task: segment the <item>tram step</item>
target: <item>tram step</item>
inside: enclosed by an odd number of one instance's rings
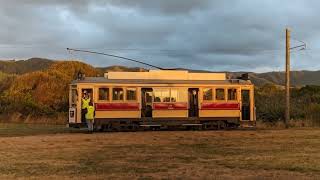
[[[202,126],[202,124],[182,124],[182,126]]]
[[[161,127],[161,125],[157,124],[143,124],[139,126],[143,127]]]

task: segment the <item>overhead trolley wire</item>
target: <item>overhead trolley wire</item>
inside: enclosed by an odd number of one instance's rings
[[[148,63],[143,62],[138,60],[133,59],[120,56],[116,55],[109,54],[105,53],[92,51],[86,50],[75,49],[71,48],[67,48],[67,49],[69,52],[72,51],[82,52],[86,53],[97,54],[113,57],[122,59],[138,63],[152,67],[162,70],[167,70],[163,68],[162,68],[158,66],[152,65]]]

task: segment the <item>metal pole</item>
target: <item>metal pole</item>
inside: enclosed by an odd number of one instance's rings
[[[288,128],[288,123],[290,119],[290,31],[287,27],[286,32],[286,68],[285,85],[285,92],[286,102],[285,115],[285,119],[284,124],[285,122],[285,127]]]

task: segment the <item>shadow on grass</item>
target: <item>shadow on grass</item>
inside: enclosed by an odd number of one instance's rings
[[[22,136],[41,135],[49,134],[68,133],[81,133],[85,132],[85,130],[75,129],[69,128],[65,126],[61,125],[53,125],[37,124],[33,124],[13,123],[0,123],[0,137],[7,137]]]

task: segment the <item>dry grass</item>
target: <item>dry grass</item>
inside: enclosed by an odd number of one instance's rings
[[[308,127],[310,128],[315,127],[319,128],[319,120],[303,119],[299,120],[290,120],[288,124],[290,128],[303,128]],[[256,126],[258,129],[262,129],[266,130],[268,129],[273,130],[277,129],[280,130],[285,128],[285,124],[283,123],[284,122],[279,120],[279,121],[271,123],[270,121],[270,123],[259,121],[258,120]]]
[[[113,178],[128,179],[238,179],[284,178],[282,179],[320,178],[320,129],[313,129],[309,128],[301,129],[277,130],[237,131],[177,131],[143,132],[103,133],[90,134],[76,133],[68,133],[60,126],[56,132],[63,132],[58,134],[36,135],[28,136],[26,131],[23,136],[11,134],[13,137],[0,137],[0,179],[16,178],[53,179],[109,179]]]

